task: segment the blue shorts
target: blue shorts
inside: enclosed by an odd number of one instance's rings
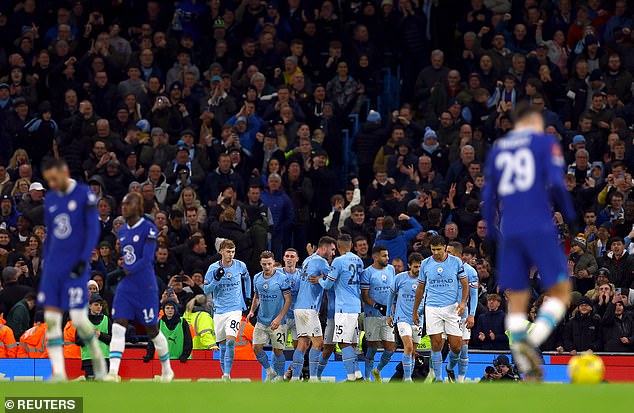
[[[79,277],[75,278],[71,278],[69,273],[58,273],[45,270],[40,283],[39,291],[37,296],[38,306],[55,307],[65,311],[76,309],[86,308],[88,301],[88,297],[87,284],[90,278],[88,269]]]
[[[112,319],[125,319],[131,321],[136,321],[144,325],[156,325],[159,320],[158,315],[159,309],[158,290],[142,292],[126,290],[118,286],[113,302],[112,315]]]
[[[551,233],[539,234],[535,233],[509,238],[504,236],[498,243],[498,263],[499,285],[502,290],[508,290],[520,291],[529,288],[529,276],[531,268],[536,267],[541,276],[541,287],[547,289],[568,279],[568,272],[566,258],[555,234]]]

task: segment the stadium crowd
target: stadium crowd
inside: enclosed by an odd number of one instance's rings
[[[54,156],[66,159],[74,179],[88,183],[98,198],[101,237],[91,260],[92,278],[106,315],[123,270],[116,232],[123,223],[119,203],[128,191],[139,192],[160,233],[155,265],[162,301],[171,304],[168,317],[207,311],[200,296],[207,267],[219,259],[218,244],[228,238],[236,244],[236,258],[245,262],[252,276],[260,271],[260,253],[270,249],[281,264],[285,249],[295,248],[303,260],[321,236],[351,235],[354,251],[369,267],[373,244],[385,245],[397,273],[407,270],[407,258],[412,251],[430,257],[429,240],[437,233],[464,246],[464,258],[476,268],[479,278],[479,303],[470,346],[487,350],[509,349],[504,327],[505,297],[496,284],[495,245],[486,240],[487,224],[480,217],[480,195],[484,182],[484,160],[491,143],[514,127],[510,111],[522,100],[542,110],[548,132],[559,137],[568,167],[563,171],[580,221],[566,223],[558,212],[554,214],[574,288],[570,314],[541,350],[575,353],[585,351],[634,352],[634,178],[634,100],[634,39],[633,24],[634,2],[622,0],[428,0],[410,1],[254,0],[110,1],[21,0],[0,2],[0,269],[0,357],[9,354],[3,334],[9,325],[17,341],[37,321],[35,299],[42,268],[42,247],[48,228],[44,227],[42,162]],[[362,126],[354,133],[350,165],[346,163],[342,129],[354,130],[349,114],[358,114]],[[388,108],[384,73],[399,73],[400,90],[388,90],[400,100]],[[543,299],[538,272],[532,274],[533,316]],[[189,350],[213,345],[186,332]]]

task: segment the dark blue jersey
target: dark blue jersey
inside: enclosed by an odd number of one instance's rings
[[[65,193],[50,190],[46,193],[44,204],[45,212],[45,222],[48,232],[44,245],[43,257],[45,273],[62,273],[68,275],[78,262],[83,261],[87,264],[100,236],[100,228],[97,209],[96,210],[97,198],[88,186],[73,181]]]
[[[494,232],[492,227],[497,223],[503,237],[513,237],[531,233],[554,233],[552,204],[554,204],[568,222],[574,220],[575,216],[571,198],[565,186],[563,176],[564,159],[560,145],[552,135],[537,133],[528,129],[513,131],[495,143],[488,156],[485,169],[485,187],[483,193],[483,219],[492,224],[490,234]]]
[[[154,289],[158,289],[154,272],[154,256],[156,248],[158,231],[154,225],[148,220],[141,218],[134,226],[130,227],[126,224],[121,227],[118,232],[118,236],[124,261],[123,268],[128,272],[121,282],[117,289],[117,294],[121,291]]]

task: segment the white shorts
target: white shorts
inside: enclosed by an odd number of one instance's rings
[[[336,343],[340,343],[353,344],[358,343],[359,332],[358,319],[358,313],[336,313],[334,321],[335,331],[333,341]]]
[[[226,313],[220,314],[216,313],[213,318],[216,337],[217,342],[225,341],[227,336],[237,337],[239,332],[242,318],[242,311],[232,311]]]
[[[298,337],[317,337],[322,336],[322,330],[321,325],[317,311],[313,309],[295,309],[294,312],[297,334]]]
[[[388,326],[386,320],[386,316],[381,316],[377,317],[366,317],[364,321],[365,335],[367,341],[376,342],[381,341],[385,341],[394,342],[395,340],[393,328]]]
[[[273,330],[269,327],[259,322],[257,322],[254,329],[252,344],[257,345],[266,345],[270,343],[273,349],[285,349],[286,345],[286,339],[287,325],[281,325],[275,330]]]
[[[466,323],[467,319],[465,318],[460,318],[460,327],[462,331],[462,339],[465,340],[469,340],[471,337],[471,329],[470,329],[466,327]]]
[[[332,345],[335,344],[334,338],[335,324],[335,320],[333,319],[327,319],[325,329],[323,334],[324,340],[324,344],[328,345]]]
[[[297,334],[296,323],[294,318],[290,319],[287,319],[286,322],[287,329],[287,333],[290,333],[291,335],[292,340],[295,341],[297,340]]]
[[[397,327],[400,337],[407,336],[411,336],[413,343],[418,344],[422,337],[422,327],[404,322],[398,322]]]
[[[458,303],[443,307],[437,307],[425,306],[425,318],[427,334],[429,335],[440,334],[444,333],[450,336],[462,337],[463,333],[460,324],[461,317],[457,314]]]

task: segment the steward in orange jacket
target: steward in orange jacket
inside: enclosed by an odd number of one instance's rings
[[[46,338],[47,324],[43,322],[43,312],[39,311],[35,313],[35,323],[33,327],[25,331],[20,338],[20,341],[17,353],[17,358],[48,358],[48,353],[46,345],[47,341]]]
[[[18,345],[15,340],[13,332],[11,328],[5,325],[6,322],[0,313],[0,358],[15,358],[17,353]]]
[[[64,359],[81,359],[81,347],[75,344],[76,336],[76,329],[73,325],[71,320],[69,320],[64,327],[63,333],[64,345]]]

